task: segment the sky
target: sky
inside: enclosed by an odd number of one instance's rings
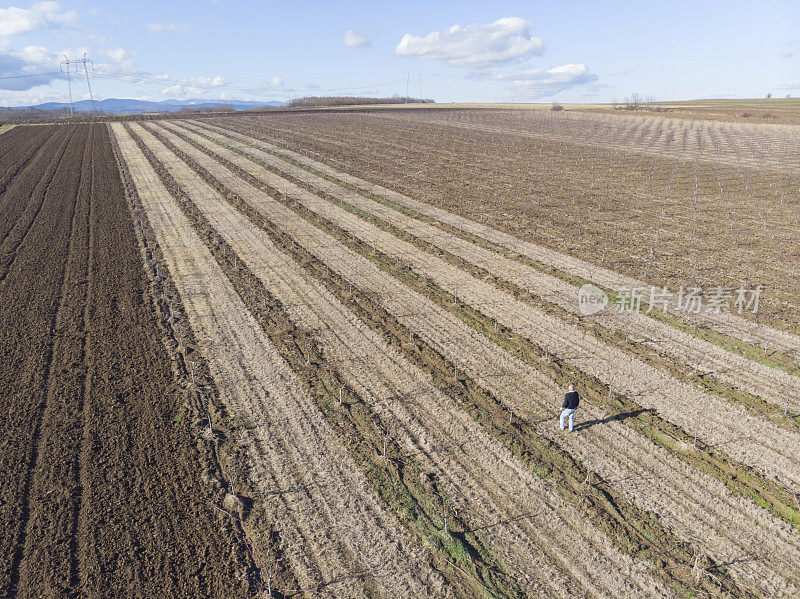
[[[402,0],[322,2],[284,1],[241,2],[224,0],[114,2],[93,0],[27,2],[0,3],[0,105],[12,106],[69,100],[65,68],[71,69],[74,99],[89,98],[83,64],[66,66],[60,61],[85,57],[95,98],[284,100],[311,95],[414,96],[445,102],[604,102],[622,99],[635,92],[658,100],[800,96],[800,4],[797,0],[749,2],[625,2],[435,1]]]

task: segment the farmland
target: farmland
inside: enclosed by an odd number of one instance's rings
[[[3,596],[142,595],[401,597],[790,597],[800,595],[800,236],[798,127],[607,113],[418,108],[411,110],[297,112],[14,128],[0,135],[0,333],[4,469],[0,586]],[[577,291],[589,281],[615,299],[623,287],[763,287],[760,310],[689,312],[643,305],[628,313],[610,308],[591,315],[581,311]],[[572,382],[583,397],[574,434],[561,432],[557,420],[565,387]]]

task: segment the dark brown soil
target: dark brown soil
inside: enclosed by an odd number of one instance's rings
[[[106,127],[102,125],[14,128],[3,139],[13,141],[12,149],[0,155],[0,186],[7,169],[18,169],[0,191],[0,407],[5,417],[0,422],[0,459],[4,481],[0,491],[0,596],[84,596],[103,597],[242,596],[229,538],[211,504],[211,492],[200,483],[202,467],[188,418],[182,417],[185,394],[177,387],[152,304],[136,238]]]

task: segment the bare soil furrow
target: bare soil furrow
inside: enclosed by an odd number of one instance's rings
[[[424,215],[536,261],[582,278],[609,289],[647,288],[646,282],[533,243],[524,241],[489,226],[478,223],[348,174],[336,170],[324,164],[297,153],[231,130],[222,128],[202,121],[190,121],[209,129],[226,134],[305,164],[326,175],[336,178],[357,188],[384,198]],[[800,356],[800,337],[729,313],[715,314],[711,313],[689,314],[672,312],[675,316],[684,317],[691,321],[745,341],[770,348],[777,349],[795,357]]]
[[[732,566],[737,575],[753,586],[773,590],[792,587],[791,578],[775,577],[773,573],[787,565],[780,555],[797,555],[797,540],[787,526],[743,498],[731,496],[719,481],[695,471],[614,420],[586,429],[590,444],[557,434],[552,423],[553,400],[559,392],[552,381],[507,353],[464,324],[456,317],[386,274],[373,264],[307,223],[277,202],[253,193],[226,177],[220,164],[213,172],[260,209],[266,216],[355,286],[373,295],[378,303],[474,379],[506,401],[516,414],[529,415],[533,421],[547,420],[537,431],[566,447],[609,481],[621,481],[619,488],[664,516],[669,515],[669,523],[685,538],[701,537],[714,540],[708,543],[709,550],[720,563],[731,561],[752,550],[759,555],[759,559]],[[602,421],[605,415],[588,406],[586,418]],[[761,538],[761,530],[773,530],[767,538]],[[774,541],[782,548],[775,552]]]
[[[81,157],[74,166],[65,160],[58,178],[61,185],[52,193],[72,198],[70,234],[60,301],[54,322],[54,341],[49,375],[46,388],[47,392],[33,468],[34,474],[27,502],[33,508],[27,521],[20,567],[20,589],[23,594],[38,585],[52,594],[67,594],[73,581],[74,549],[72,543],[79,491],[78,464],[80,452],[82,409],[85,398],[86,373],[85,362],[86,325],[84,319],[90,273],[88,269],[91,186],[91,149],[93,130],[84,126],[74,138],[76,144],[71,150],[79,152]],[[50,207],[45,207],[43,214],[51,213]],[[42,570],[46,573],[44,581],[40,581]]]
[[[9,145],[4,146],[0,166],[2,174],[0,178],[0,196],[8,198],[4,194],[10,182],[32,161],[41,156],[44,144],[53,136],[55,129],[48,127],[40,127],[35,131],[31,132],[28,128],[19,128],[15,134],[4,136],[3,143]],[[1,233],[5,229],[0,229]]]
[[[118,125],[113,127],[160,243],[168,255],[169,265],[215,379],[230,409],[251,424],[249,448],[252,463],[263,476],[254,481],[263,496],[280,491],[287,504],[286,519],[279,523],[286,553],[301,584],[313,588],[326,583],[323,593],[335,593],[339,596],[361,596],[369,585],[352,573],[382,569],[376,583],[383,593],[423,595],[428,574],[418,568],[418,562],[400,542],[406,534],[385,510],[319,413],[297,377],[283,361],[245,306],[130,136]],[[322,577],[308,565],[308,553],[319,556]],[[343,564],[340,555],[353,559],[354,563]],[[291,489],[303,490],[286,498]]]
[[[438,478],[464,512],[474,512],[477,526],[484,526],[509,514],[533,513],[530,520],[497,525],[495,532],[504,542],[495,541],[504,563],[513,564],[520,576],[537,565],[527,557],[538,548],[555,554],[558,567],[568,570],[583,588],[598,596],[626,596],[634,592],[659,595],[665,592],[634,562],[614,549],[609,542],[586,524],[575,526],[581,518],[539,479],[526,471],[510,454],[487,436],[468,415],[434,386],[427,375],[418,370],[357,319],[322,286],[309,282],[301,269],[272,245],[267,236],[211,189],[179,159],[149,133],[141,135],[160,160],[252,271],[260,276],[302,326],[315,332],[326,352],[326,358],[335,364],[361,397],[365,397],[389,427],[397,430],[409,452],[436,472]],[[593,555],[594,566],[582,563],[580,556]],[[396,401],[397,396],[407,398],[404,402]]]
[[[578,292],[577,287],[528,265],[504,257],[432,225],[411,217],[278,158],[273,154],[255,148],[243,142],[190,126],[193,131],[198,131],[246,155],[255,157],[262,163],[333,197],[366,212],[419,239],[483,269],[572,313],[579,313]],[[610,329],[623,331],[641,338],[646,345],[692,367],[714,375],[739,388],[768,400],[781,407],[800,410],[800,378],[752,361],[636,312],[619,312],[607,310],[588,319]],[[188,136],[193,135],[172,123],[165,122],[164,126]],[[191,138],[197,143],[206,143],[200,135],[195,135]]]
[[[411,244],[400,240],[358,217],[281,178],[262,168],[260,179],[298,201],[311,210],[389,256],[405,263],[421,276],[429,278],[440,287],[480,312],[549,350],[554,355],[631,397],[644,407],[658,410],[661,416],[711,445],[720,447],[737,460],[756,468],[772,479],[796,492],[800,491],[800,436],[748,414],[744,409],[702,392],[615,348],[598,341],[577,327],[550,316],[435,256],[427,255]]]
[[[48,429],[48,407],[59,389],[58,378],[64,366],[54,334],[60,324],[69,283],[67,257],[71,256],[74,243],[77,185],[82,169],[74,169],[69,160],[61,161],[63,151],[54,157],[53,176],[59,179],[49,193],[43,193],[40,202],[47,205],[43,218],[34,222],[16,248],[20,267],[9,271],[4,289],[14,289],[15,294],[5,294],[5,313],[10,321],[3,328],[3,350],[8,353],[6,368],[16,366],[17,371],[4,371],[4,398],[8,403],[8,416],[4,421],[3,439],[14,447],[6,451],[6,455],[19,461],[9,468],[9,472],[17,471],[3,487],[8,521],[4,540],[6,560],[3,564],[2,587],[10,594],[17,593],[24,586],[25,560],[28,555],[26,544],[32,521],[40,516],[37,494],[42,473],[37,469],[43,449],[42,441]],[[52,271],[43,279],[43,292],[40,297],[19,279],[25,279],[26,269],[39,261]],[[85,130],[83,134],[67,135],[60,139],[69,141],[69,149],[82,155]],[[23,334],[32,337],[27,343],[21,339],[12,345],[11,339],[20,335],[18,328],[23,322],[32,328]],[[26,294],[38,309],[35,313],[29,312],[23,302]],[[49,251],[41,251],[41,244],[50,244]],[[14,323],[15,316],[22,322]]]
[[[71,140],[71,135],[66,135],[53,136],[52,141],[59,148],[53,152],[51,147],[44,146],[40,159],[34,162],[17,178],[12,181],[12,188],[7,191],[11,206],[15,204],[18,211],[16,218],[10,217],[7,222],[8,227],[0,241],[0,286],[4,282],[17,257],[17,250],[24,242],[41,210],[46,194],[52,183],[58,166]],[[28,202],[14,201],[23,189],[31,196]],[[35,182],[32,187],[31,182]]]

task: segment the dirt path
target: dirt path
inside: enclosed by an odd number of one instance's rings
[[[720,563],[734,562],[730,569],[748,586],[773,594],[781,590],[800,588],[800,580],[787,572],[793,556],[799,556],[799,543],[790,528],[743,498],[731,496],[720,482],[688,467],[619,422],[613,421],[588,428],[579,438],[557,435],[552,418],[559,391],[551,380],[518,360],[464,324],[456,317],[402,284],[274,200],[240,180],[221,165],[205,162],[220,180],[255,206],[269,219],[356,287],[374,295],[375,301],[475,380],[501,398],[519,414],[531,414],[531,420],[547,419],[539,432],[564,447],[638,503],[659,514],[684,538],[702,538],[708,549]],[[584,419],[604,420],[604,415],[590,406],[585,408]],[[751,554],[758,557],[752,560],[740,561],[741,556]],[[203,155],[192,151],[192,157],[201,162]],[[184,144],[181,149],[189,153],[191,149]]]
[[[274,247],[267,236],[203,182],[201,178],[150,134],[141,132],[144,141],[237,254],[283,304],[298,324],[314,332],[330,361],[343,373],[347,381],[375,410],[390,429],[397,430],[404,446],[440,480],[476,529],[499,520],[486,539],[518,576],[526,578],[531,591],[546,584],[548,596],[584,590],[595,596],[627,596],[631,593],[659,596],[667,593],[636,564],[618,551],[538,478],[525,471],[512,455],[487,436],[473,420],[435,387],[428,377],[390,347],[320,285],[311,283],[300,267]],[[532,514],[530,519],[503,523],[502,518],[516,514]],[[584,557],[592,554],[594,563],[590,566]],[[567,572],[575,581],[558,572]]]
[[[400,240],[358,217],[263,169],[260,178],[282,192],[296,199],[309,209],[389,256],[408,264],[414,272],[435,282],[438,286],[480,312],[549,350],[553,354],[636,400],[643,407],[657,409],[661,416],[711,445],[722,447],[734,458],[759,470],[774,480],[796,492],[800,489],[800,436],[748,414],[744,409],[702,392],[615,348],[601,342],[579,329],[522,302],[435,256],[429,255],[407,242]]]
[[[427,243],[446,251],[523,289],[530,290],[547,301],[575,314],[579,313],[578,288],[560,279],[542,272],[533,267],[504,257],[439,228],[409,216],[278,158],[274,155],[233,139],[187,124],[191,130],[200,132],[247,156],[252,156],[264,164],[331,196],[358,208]],[[787,406],[794,410],[800,409],[800,377],[755,362],[636,312],[617,312],[610,309],[590,318],[607,328],[622,331],[643,339],[647,346],[687,365],[711,373],[736,387],[759,396],[781,407]],[[208,145],[207,140],[173,123],[165,122],[163,126],[187,136],[197,143]],[[213,146],[213,150],[246,170],[251,166],[231,152],[219,146]]]
[[[324,585],[324,593],[334,592],[340,596],[362,596],[371,587],[358,573],[371,572],[382,592],[389,596],[402,591],[422,596],[430,573],[423,570],[410,547],[403,547],[407,535],[383,507],[320,414],[309,395],[260,328],[142,154],[119,123],[112,126],[168,262],[195,331],[221,393],[232,412],[249,423],[246,442],[257,478],[254,482],[262,496],[279,493],[283,514],[278,527],[296,577],[304,589]]]
[[[332,168],[324,164],[273,144],[201,121],[194,120],[189,122],[232,137],[279,155],[285,156],[364,191],[380,196],[416,212],[544,264],[582,278],[609,289],[626,289],[648,287],[645,282],[587,262],[560,252],[529,242],[523,241],[513,236],[438,208]],[[728,313],[716,314],[689,314],[679,313],[675,315],[711,328],[725,334],[762,346],[766,343],[769,348],[777,349],[794,356],[800,356],[800,337]]]

